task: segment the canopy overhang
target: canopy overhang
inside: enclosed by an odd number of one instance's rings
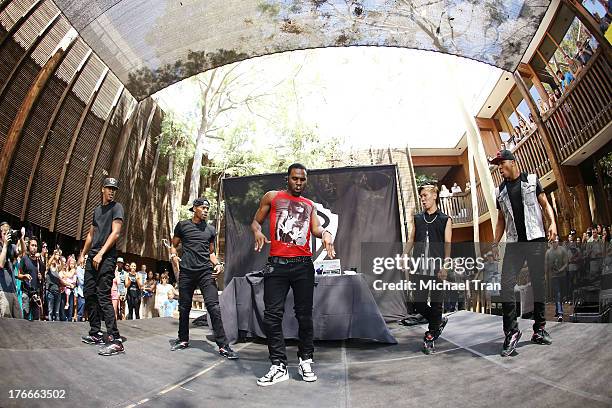
[[[135,98],[140,100],[176,82],[212,68],[263,55],[312,48],[348,46],[378,46],[412,48],[446,53],[477,60],[511,72],[515,70],[536,32],[551,0],[251,0],[53,0],[88,44],[126,86]]]

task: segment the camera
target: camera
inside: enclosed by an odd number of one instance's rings
[[[8,229],[7,236],[8,234],[9,238],[8,242],[11,244],[17,244],[18,242],[22,237],[21,231],[19,230]]]

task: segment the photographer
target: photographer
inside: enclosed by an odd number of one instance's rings
[[[28,252],[21,260],[19,264],[18,274],[17,278],[23,281],[22,289],[23,311],[24,318],[30,320],[40,320],[42,304],[39,292],[42,274],[45,269],[45,265],[40,259],[40,254],[37,253],[38,247],[38,240],[33,237],[29,239],[28,248]]]
[[[15,318],[21,318],[22,314],[18,299],[16,293],[16,285],[14,272],[14,263],[18,255],[18,250],[15,241],[19,240],[20,247],[19,252],[23,255],[25,248],[25,244],[23,240],[24,228],[22,228],[20,232],[12,230],[10,226],[6,221],[0,224],[0,263],[1,267],[0,274],[0,317]]]

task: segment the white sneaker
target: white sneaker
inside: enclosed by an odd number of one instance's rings
[[[289,379],[288,371],[286,365],[280,363],[279,365],[273,364],[267,374],[257,380],[257,385],[262,386],[267,386],[275,384]]]
[[[302,360],[301,356],[299,359],[299,366],[298,370],[304,381],[309,382],[313,382],[317,380],[317,376],[314,373],[311,366],[315,363],[313,363],[312,359],[308,359],[304,360]]]

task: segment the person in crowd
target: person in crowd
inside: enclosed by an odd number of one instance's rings
[[[495,258],[499,258],[498,245],[505,232],[506,240],[506,247],[502,269],[501,295],[502,299],[503,327],[505,338],[501,353],[503,357],[509,356],[514,352],[522,333],[518,328],[516,308],[514,298],[514,288],[518,274],[525,261],[527,261],[534,297],[534,318],[532,342],[539,344],[551,344],[552,340],[545,328],[545,275],[544,270],[546,242],[556,239],[557,233],[553,210],[549,204],[537,175],[520,171],[512,152],[505,150],[497,153],[493,163],[498,165],[503,181],[496,190],[498,213],[498,220],[494,235],[493,249]],[[548,232],[544,228],[543,215],[545,215],[549,223]]]
[[[175,312],[177,311],[178,305],[178,301],[174,297],[174,291],[170,289],[167,293],[167,298],[161,306],[160,311],[160,317],[173,317]]]
[[[11,226],[6,222],[0,223],[0,265],[2,269],[0,272],[0,317],[13,318],[22,318],[21,308],[17,294],[16,276],[14,271],[18,256],[22,256],[25,252],[26,247],[23,238],[25,234],[25,229],[21,228],[21,236],[19,240],[19,245],[15,244]]]
[[[68,259],[64,270],[60,272],[60,279],[63,287],[62,294],[63,297],[61,302],[60,313],[62,321],[71,321],[72,319],[74,308],[74,290],[76,287],[77,282],[76,271],[76,260],[71,255]]]
[[[129,273],[126,278],[127,299],[128,305],[128,313],[127,320],[140,319],[140,313],[141,293],[144,285],[136,269],[137,267],[136,263],[132,262],[129,266]]]
[[[505,145],[508,150],[512,151],[515,149],[516,145],[516,137],[517,137],[515,128],[510,135],[510,138],[506,141]]]
[[[457,195],[462,193],[462,191],[460,187],[456,181],[451,188],[451,191],[452,195]]]
[[[108,356],[124,352],[124,346],[118,329],[110,293],[113,279],[115,275],[117,253],[116,244],[122,229],[124,214],[123,206],[114,200],[118,185],[118,181],[113,178],[105,178],[101,187],[102,203],[94,209],[93,220],[86,238],[79,260],[84,259],[85,255],[89,255],[86,262],[84,292],[86,300],[86,308],[90,325],[89,335],[82,337],[82,341],[88,344],[96,345],[103,344],[104,340],[101,330],[101,317],[104,317],[109,343],[99,350],[98,354]]]
[[[528,122],[529,132],[534,129],[536,128],[536,124],[532,113],[530,112],[528,116],[529,124]]]
[[[565,74],[560,70],[557,70],[556,75],[560,82],[562,91],[565,92],[570,83],[575,80],[574,76],[570,71],[566,71]]]
[[[144,283],[143,295],[142,301],[144,305],[142,309],[144,313],[142,318],[152,318],[153,316],[154,303],[155,303],[156,282],[152,271],[148,271],[148,275]]]
[[[521,136],[521,139],[529,134],[530,129],[528,125],[522,117],[519,117],[519,127],[520,131],[519,135]]]
[[[566,282],[567,282],[566,300],[571,300],[573,297],[573,291],[582,273],[581,273],[583,261],[582,250],[579,243],[580,237],[576,237],[576,232],[572,230],[568,237],[567,249],[569,258],[568,270]]]
[[[435,342],[440,336],[448,321],[442,314],[443,304],[443,291],[421,289],[421,283],[428,281],[442,282],[447,279],[448,267],[445,260],[450,258],[452,235],[452,219],[438,208],[438,187],[431,185],[425,185],[418,188],[420,200],[423,211],[414,215],[414,225],[406,249],[406,255],[412,253],[412,259],[422,258],[427,260],[424,265],[419,266],[418,271],[411,271],[410,279],[416,281],[417,288],[413,293],[416,311],[428,321],[428,330],[424,333],[422,352],[428,355],[435,352]],[[431,301],[427,303],[428,297]]]
[[[40,255],[38,252],[38,240],[32,236],[28,243],[28,253],[21,258],[18,269],[18,277],[22,282],[22,295],[23,301],[22,303],[23,317],[29,320],[40,320],[41,308],[42,304],[39,292],[40,282],[42,279],[42,274],[45,269],[44,263],[40,259]]]
[[[452,196],[452,194],[450,190],[445,186],[447,185],[442,184],[440,189],[439,196],[441,198],[447,198],[451,196]]]
[[[237,359],[238,355],[230,346],[225,334],[219,306],[218,291],[215,278],[220,274],[222,267],[215,253],[215,245],[216,230],[207,221],[210,204],[206,198],[198,198],[193,201],[190,210],[193,214],[192,218],[180,221],[175,225],[170,252],[170,256],[179,288],[179,324],[178,337],[170,349],[174,352],[189,347],[189,314],[191,309],[194,291],[199,286],[208,313],[210,317],[219,355],[229,359]],[[182,259],[177,256],[177,248],[182,242],[183,254]]]
[[[119,274],[117,270],[115,270],[115,276],[113,279],[111,289],[111,299],[113,307],[115,314],[115,319],[119,321],[119,305],[120,299],[118,290]]]
[[[317,381],[317,377],[312,369],[314,348],[313,338],[314,330],[312,315],[315,275],[310,242],[311,235],[320,238],[329,258],[335,257],[332,234],[322,227],[313,202],[302,195],[307,183],[307,168],[300,163],[294,163],[288,167],[286,178],[286,190],[265,192],[251,225],[255,241],[255,251],[260,252],[267,243],[271,243],[268,261],[264,275],[264,325],[268,344],[269,358],[272,364],[267,374],[257,380],[258,386],[269,386],[288,379],[286,348],[282,327],[286,297],[290,286],[293,290],[296,317],[299,327],[298,370],[304,381],[309,382]],[[290,217],[296,219],[296,224],[302,233],[298,242],[278,238],[276,221],[283,211],[288,211]],[[270,227],[269,241],[262,231],[262,225],[267,217]]]
[[[582,65],[582,66],[586,66],[593,55],[593,51],[588,45],[584,46],[583,46],[578,49],[578,58]]]
[[[471,189],[471,185],[469,181],[465,183],[465,192],[466,194],[470,193]]]
[[[603,242],[599,234],[599,230],[597,227],[591,229],[591,236],[588,240],[586,246],[586,254],[588,258],[589,262],[589,274],[588,278],[591,283],[596,282],[599,278],[601,274],[602,267],[603,253]]]
[[[550,279],[555,305],[555,316],[559,322],[563,322],[563,302],[562,293],[566,278],[566,274],[569,263],[569,259],[568,254],[565,248],[559,244],[558,236],[552,243],[551,247],[547,250],[545,258],[545,267],[547,275]]]
[[[60,292],[61,284],[59,264],[60,264],[59,256],[55,252],[49,260],[49,266],[47,270],[46,279],[47,288],[46,286],[47,299],[48,321],[56,321],[60,320],[60,312],[61,297]]]
[[[126,278],[128,273],[125,271],[124,266],[125,265],[123,257],[118,257],[117,260],[115,274],[118,280],[117,283],[117,289],[119,297],[118,304],[118,311],[117,315],[119,320],[125,320],[127,313],[126,314],[127,306],[127,300]]]
[[[141,293],[140,311],[139,309],[139,311],[141,318],[145,318],[144,301],[144,285],[146,281],[148,276],[147,271],[147,266],[143,264],[142,263],[141,268],[138,272],[138,275],[143,286]]]
[[[78,263],[77,266],[76,271],[77,285],[75,291],[77,298],[77,321],[84,321],[85,301],[83,289],[84,283],[84,275],[85,271],[84,267],[84,263]]]
[[[160,278],[160,283],[156,285],[155,298],[155,307],[156,312],[154,313],[158,316],[161,316],[161,308],[164,303],[168,298],[167,293],[174,290],[171,284],[169,284],[169,274],[165,271]]]
[[[545,101],[541,99],[538,99],[537,103],[541,114],[546,113],[549,109],[549,107],[548,102]]]
[[[554,88],[556,89],[553,91],[548,91],[548,97],[549,95],[548,104],[549,110],[555,108],[557,104],[558,99],[557,94],[558,88]]]

